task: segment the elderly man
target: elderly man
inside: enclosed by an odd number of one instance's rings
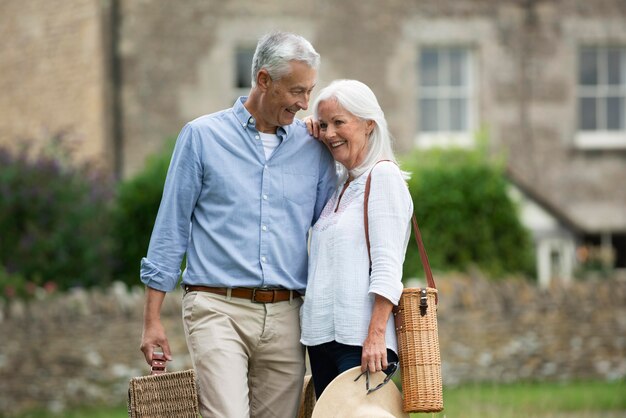
[[[307,40],[295,34],[276,32],[260,38],[253,60],[252,73],[253,84],[249,96],[239,98],[231,108],[201,117],[187,124],[179,135],[168,172],[161,203],[151,238],[147,256],[141,262],[141,280],[147,287],[141,348],[149,364],[155,349],[160,347],[169,361],[172,357],[165,331],[159,318],[164,295],[175,288],[179,278],[181,261],[186,253],[186,268],[183,274],[183,319],[187,343],[198,379],[202,417],[292,417],[296,415],[304,375],[304,350],[300,343],[299,312],[307,276],[307,235],[337,184],[334,161],[323,145],[309,135],[304,124],[295,118],[297,111],[307,109],[319,65],[319,55]]]

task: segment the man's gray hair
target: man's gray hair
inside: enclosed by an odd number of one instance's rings
[[[252,68],[252,86],[256,86],[256,77],[258,73],[262,68],[266,69],[272,79],[276,81],[289,73],[291,69],[289,63],[291,61],[298,61],[306,64],[317,71],[320,61],[320,57],[309,41],[299,35],[287,32],[273,32],[263,36],[258,43],[253,57]]]
[[[369,137],[367,154],[363,162],[357,167],[349,171],[351,175],[355,178],[367,171],[380,160],[390,160],[397,163],[392,147],[393,139],[388,129],[387,121],[374,93],[366,84],[356,80],[336,80],[321,90],[313,105],[314,118],[318,120],[318,107],[322,101],[334,100],[344,109],[360,119],[373,121],[375,125]],[[402,171],[404,179],[409,179],[409,173]]]

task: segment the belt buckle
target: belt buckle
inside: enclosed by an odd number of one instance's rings
[[[276,295],[275,291],[274,289],[254,288],[252,290],[252,302],[257,303],[273,303],[275,299]],[[267,301],[257,300],[256,297],[257,290],[261,291],[272,292],[272,297],[270,301]]]

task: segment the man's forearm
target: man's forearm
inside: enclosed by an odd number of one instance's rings
[[[149,324],[155,321],[160,321],[160,316],[161,309],[166,293],[165,292],[148,287],[146,287],[146,296],[144,308],[144,325]]]

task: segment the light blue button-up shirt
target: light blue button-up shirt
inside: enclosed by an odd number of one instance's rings
[[[277,134],[282,141],[267,160],[254,120],[243,104],[246,98],[241,96],[232,108],[201,117],[187,124],[179,134],[168,171],[160,206],[152,234],[147,256],[141,260],[141,281],[149,287],[163,291],[172,291],[178,282],[183,255],[187,254],[186,267],[183,276],[183,284],[223,287],[250,287],[279,286],[304,292],[307,278],[307,243],[309,228],[318,218],[325,204],[335,189],[337,180],[334,161],[324,145],[309,135],[303,122],[296,119],[292,125],[277,128]]]

